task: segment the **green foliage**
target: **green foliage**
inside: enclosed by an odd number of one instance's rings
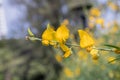
[[[120,50],[120,47],[119,47],[115,45],[105,44],[103,45],[111,48],[114,48],[118,50]]]

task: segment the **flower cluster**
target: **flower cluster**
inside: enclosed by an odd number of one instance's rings
[[[46,30],[43,32],[41,41],[43,45],[48,46],[50,45],[56,48],[60,47],[64,53],[63,57],[67,58],[68,57],[70,56],[72,51],[71,52],[71,48],[70,48],[66,45],[67,43],[66,42],[69,37],[70,33],[69,34],[69,30],[66,25],[67,24],[61,24],[60,27],[59,26],[57,30],[54,30],[53,26],[52,26],[49,24],[48,23]],[[78,30],[78,32],[80,36],[80,47],[82,48],[86,48],[87,50],[93,47],[95,42],[94,42],[93,38],[88,35],[88,33],[82,30]],[[98,58],[97,54],[98,56],[97,52],[93,51],[94,49],[88,51],[92,51],[90,52],[93,56],[93,59],[97,59]],[[32,36],[34,36],[34,34],[29,30],[31,29],[28,29],[28,33]],[[33,39],[35,38],[30,38],[29,36],[29,39]]]
[[[104,46],[115,48],[114,50],[110,49],[104,49],[96,48],[95,46],[95,42],[94,38],[91,37],[86,31],[82,30],[78,30],[78,32],[80,40],[80,44],[78,45],[79,44],[74,44],[74,45],[67,42],[67,41],[70,37],[70,32],[67,25],[69,23],[65,21],[56,29],[58,30],[55,30],[53,26],[49,24],[48,24],[46,29],[45,30],[42,34],[42,38],[41,39],[36,37],[35,36],[30,29],[29,27],[28,30],[29,36],[27,36],[27,39],[34,41],[34,40],[38,40],[42,42],[42,45],[47,46],[53,46],[55,48],[62,48],[60,49],[64,52],[63,57],[65,58],[69,57],[72,53],[71,46],[73,47],[75,46],[80,47],[86,49],[86,51],[88,51],[92,57],[92,59],[97,60],[99,57],[99,51],[103,50],[104,51],[110,51],[114,52],[118,54],[120,53],[120,48],[112,45],[106,45]],[[61,62],[61,59],[60,60]]]
[[[71,52],[71,50],[66,44],[65,46],[66,41],[69,37],[69,31],[66,25],[65,24],[61,24],[59,28],[58,26],[58,29],[55,31],[53,27],[49,24],[47,25],[47,29],[43,32],[42,37],[42,44],[44,45],[48,45],[46,46],[51,45],[55,47],[61,46],[60,47],[65,53],[64,52],[64,57],[66,57],[70,56]]]

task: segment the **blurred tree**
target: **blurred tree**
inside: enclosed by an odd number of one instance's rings
[[[81,0],[66,0],[66,4],[67,2],[69,12],[72,13],[71,16],[73,15],[77,16],[75,17],[79,19],[76,20],[80,19],[79,23],[82,23],[83,29],[84,29],[89,26],[86,25],[88,25],[87,20],[87,16],[85,12],[91,8],[92,7],[92,3],[91,0],[83,0],[85,1]]]

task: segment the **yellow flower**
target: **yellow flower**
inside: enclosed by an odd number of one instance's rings
[[[69,50],[68,46],[64,45],[66,44],[60,43],[60,48],[64,51],[68,51]]]
[[[57,29],[56,34],[56,39],[61,43],[67,42],[66,41],[69,37],[69,32],[68,28],[64,25],[62,25]]]
[[[64,72],[67,77],[72,78],[73,76],[73,72],[68,68],[64,68]]]
[[[55,36],[55,32],[53,28],[48,24],[47,27],[47,29],[43,32],[42,37],[42,44],[44,45],[48,45],[53,41],[56,39]]]
[[[92,59],[94,60],[98,60],[99,56],[98,54],[94,54],[93,56],[92,54]]]
[[[100,12],[98,8],[92,8],[90,11],[90,15],[94,16],[98,16],[96,17],[100,16],[101,13]]]
[[[49,41],[47,40],[42,40],[42,44],[48,46],[49,45]]]
[[[104,23],[104,19],[102,18],[98,18],[96,21],[97,24],[103,24]]]
[[[96,21],[97,24],[101,25],[102,28],[104,28],[104,19],[102,18],[98,18]]]
[[[55,31],[53,28],[54,27],[51,27],[48,23],[47,28],[43,33],[42,36],[42,44],[48,46],[49,45],[53,45],[51,46],[57,47],[57,44],[59,44],[61,48],[65,53],[64,54],[65,59],[66,58],[70,56],[71,52],[70,48],[65,45],[66,40],[69,38],[69,31],[67,27],[65,26],[68,25],[67,21],[64,21],[59,28]]]
[[[61,25],[56,31],[52,28],[54,27],[51,27],[48,23],[47,28],[43,33],[42,36],[42,44],[45,45],[49,45],[49,44],[53,46],[56,46],[57,42],[61,43],[65,43],[66,41],[69,37],[69,31],[67,27],[66,28],[67,23],[65,20],[64,24],[61,24]]]
[[[71,55],[71,51],[70,48],[67,52],[66,50],[63,57],[66,58],[70,56]]]
[[[60,45],[61,49],[65,52],[63,57],[66,58],[70,56],[71,55],[71,51],[69,47],[62,43],[60,43]]]
[[[93,46],[90,46],[85,49],[89,52],[93,49]]]
[[[111,9],[116,11],[118,8],[118,7],[115,3],[109,2],[108,5]]]
[[[92,49],[90,52],[90,54],[91,54],[93,59],[96,60],[99,58],[99,54],[97,53],[100,52],[96,49]]]
[[[82,48],[86,48],[94,45],[95,43],[92,37],[86,32],[82,30],[78,30],[78,31],[80,38],[80,47]]]

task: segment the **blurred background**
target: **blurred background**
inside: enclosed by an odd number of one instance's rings
[[[57,29],[63,20],[69,22],[68,28],[70,29],[70,34],[71,32],[70,38],[72,39],[68,40],[72,43],[79,44],[79,39],[77,31],[78,29],[82,29],[85,30],[96,39],[96,46],[101,47],[104,43],[120,46],[120,10],[120,0],[0,0],[0,80],[120,80],[120,62],[115,61],[111,63],[107,63],[110,59],[114,59],[117,55],[112,52],[101,51],[99,60],[92,60],[90,54],[83,49],[79,48],[74,48],[73,53],[69,58],[65,59],[60,55],[64,54],[62,52],[51,47],[46,46],[48,47],[42,45],[41,42],[37,42],[26,41],[24,37],[28,35],[27,31],[28,27],[30,27],[32,31],[37,37],[41,38],[42,33],[46,29],[46,25],[49,23],[54,26],[55,29]]]

